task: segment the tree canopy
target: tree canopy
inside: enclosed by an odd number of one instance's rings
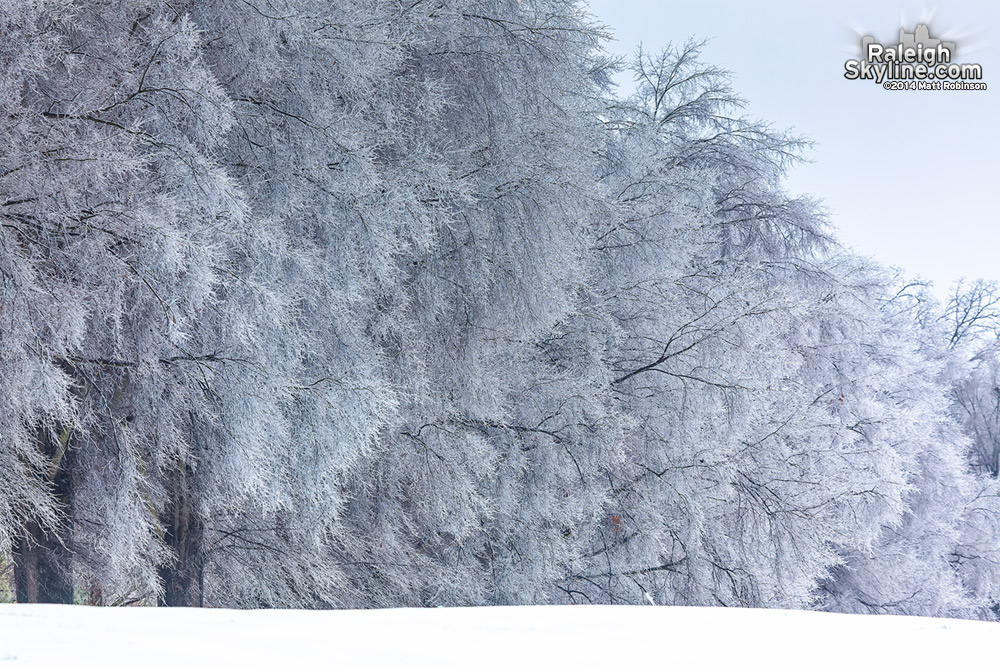
[[[610,76],[623,66],[603,53],[604,30],[576,0],[131,2],[13,1],[0,15],[0,443],[0,567],[19,601],[284,607],[577,603],[740,605],[993,618],[1000,598],[997,286],[961,283],[948,303],[840,245],[819,201],[786,193],[782,179],[809,143],[747,116],[725,70],[703,63],[696,41],[635,55],[633,91],[618,91]]]

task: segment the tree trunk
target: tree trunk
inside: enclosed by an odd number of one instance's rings
[[[13,553],[14,575],[17,603],[41,603],[72,604],[74,600],[70,553],[62,543],[50,532],[46,531],[36,523],[32,523],[25,527],[24,532],[15,542]]]
[[[174,560],[158,570],[163,583],[163,592],[158,602],[160,606],[186,606],[199,607],[203,605],[202,576],[203,572],[202,547],[203,528],[200,520],[191,506],[186,474],[182,473],[174,486],[174,496],[168,511],[171,522],[166,528],[164,539],[173,552]]]
[[[36,522],[28,522],[13,544],[13,559],[16,601],[20,603],[41,603],[72,604],[74,600],[72,569],[72,555],[65,542],[64,535],[59,535],[52,528],[43,526]],[[67,507],[71,499],[71,481],[68,462],[70,456],[69,445],[70,431],[64,430],[62,438],[54,439],[44,427],[39,429],[38,441],[52,463],[51,483],[53,496],[61,506]]]

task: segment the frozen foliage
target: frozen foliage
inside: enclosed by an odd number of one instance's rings
[[[601,28],[572,0],[176,2],[3,2],[0,66],[0,388],[0,563],[20,601],[271,607],[606,603],[761,606],[991,618],[1000,599],[997,290],[991,283],[960,284],[947,305],[839,246],[815,201],[786,195],[781,177],[808,144],[744,116],[725,71],[702,64],[696,43],[634,58],[635,92],[623,97],[611,90]]]

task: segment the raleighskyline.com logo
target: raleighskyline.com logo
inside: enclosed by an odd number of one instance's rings
[[[986,90],[987,86],[983,79],[982,65],[971,63],[960,64],[955,62],[956,46],[954,42],[947,42],[931,37],[928,27],[919,23],[913,33],[907,33],[902,27],[899,32],[899,43],[886,45],[875,41],[873,37],[867,36],[862,39],[862,59],[846,61],[844,77],[850,80],[870,80],[882,85],[886,90]]]

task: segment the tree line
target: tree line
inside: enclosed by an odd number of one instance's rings
[[[959,284],[948,301],[839,245],[818,201],[788,195],[781,180],[809,143],[746,116],[726,71],[703,63],[695,41],[633,58],[634,91],[620,93],[611,78],[622,66],[601,51],[607,35],[577,0],[247,0],[239,2],[41,0],[5,3],[0,31],[0,492],[0,567],[16,601],[309,608],[551,603],[736,605],[995,618],[1000,590],[998,289],[990,282]]]

